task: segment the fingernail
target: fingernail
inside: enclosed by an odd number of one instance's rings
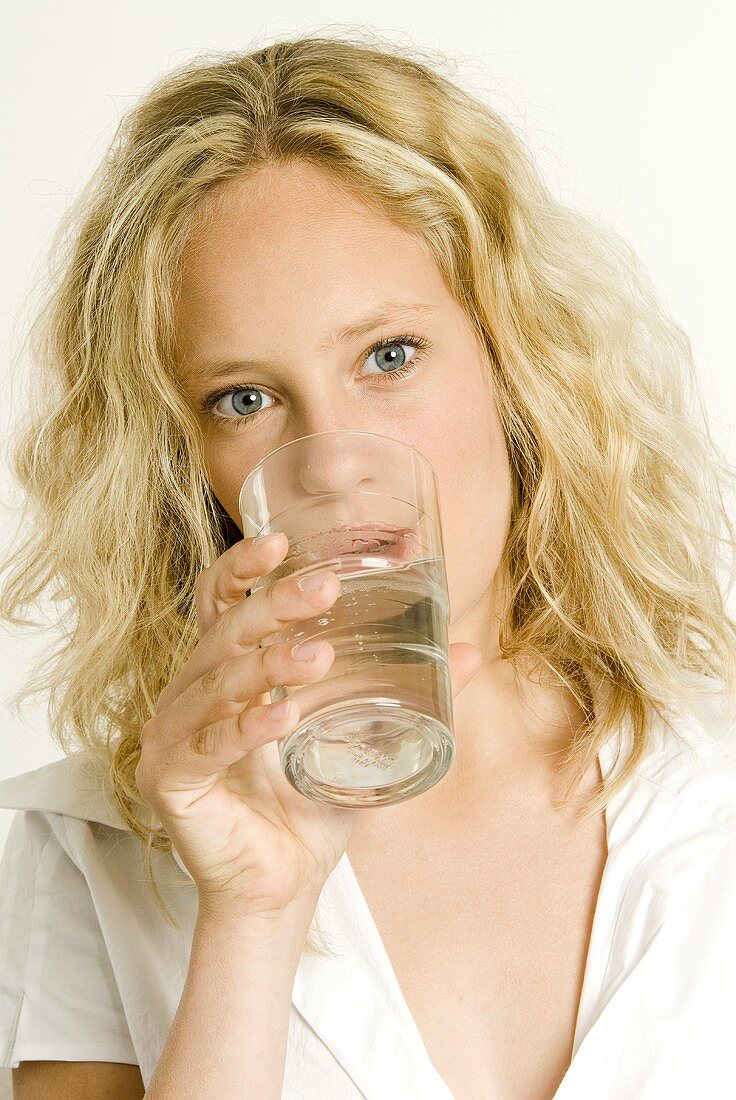
[[[300,589],[304,591],[313,592],[321,588],[326,582],[331,574],[331,571],[327,570],[300,578],[298,582]]]
[[[306,643],[301,643],[294,646],[291,651],[292,657],[298,661],[304,661],[312,659],[317,656],[319,652],[323,649],[326,643],[319,641],[313,641]]]
[[[290,706],[290,700],[286,699],[279,703],[273,705],[268,708],[268,716],[270,720],[278,721],[284,718],[289,710]]]
[[[274,542],[282,537],[282,533],[270,533],[272,534],[260,536],[254,539],[253,545],[264,546]]]

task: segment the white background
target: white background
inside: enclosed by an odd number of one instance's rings
[[[251,49],[293,34],[374,28],[394,41],[442,50],[459,62],[456,80],[500,110],[524,134],[552,188],[563,200],[612,225],[632,241],[652,275],[666,306],[693,340],[716,439],[736,464],[736,339],[734,332],[736,218],[733,207],[736,184],[733,133],[734,83],[733,30],[728,0],[684,4],[681,0],[533,0],[442,4],[374,0],[369,6],[313,1],[309,21],[294,0],[268,5],[278,18],[264,23],[242,2],[174,0],[101,4],[92,0],[30,0],[12,9],[2,74],[4,176],[1,364],[4,400],[0,403],[0,430],[13,420],[25,362],[17,353],[46,242],[58,219],[103,154],[121,116],[159,74],[207,49]],[[47,735],[44,705],[38,704],[21,723],[7,711],[7,699],[44,645],[43,633],[26,637],[5,627],[0,635],[1,778],[35,768],[62,755]],[[19,495],[4,462],[0,468],[0,549],[15,541]],[[0,848],[13,812],[0,810]]]

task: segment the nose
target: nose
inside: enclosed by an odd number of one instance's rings
[[[301,534],[309,530],[380,521],[406,527],[407,520],[393,515],[405,509],[416,493],[416,464],[411,461],[398,440],[375,431],[335,428],[297,437],[275,449],[248,475],[241,488],[238,503],[246,534],[260,533],[268,524],[284,531],[293,521]]]
[[[372,484],[381,485],[384,471],[384,460],[379,449],[375,445],[375,438],[358,431],[331,430],[304,437],[299,465],[299,479],[306,494],[317,496],[355,491],[370,492]]]

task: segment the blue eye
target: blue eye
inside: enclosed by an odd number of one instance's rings
[[[379,365],[381,374],[388,378],[402,377],[404,364],[415,361],[416,355],[408,359],[403,350],[399,350],[398,354],[392,350],[389,356]],[[426,347],[426,342],[416,338],[407,336],[388,341],[379,341],[370,348],[366,354],[367,358],[389,349],[403,349],[403,347],[410,346],[416,349]],[[383,370],[384,366],[399,368],[392,371]]]
[[[239,427],[246,419],[253,419],[255,414],[268,407],[263,405],[263,397],[274,400],[260,388],[244,385],[237,385],[213,392],[202,401],[201,408],[214,421]],[[365,352],[365,359],[387,349],[392,349],[390,355],[381,357],[378,371],[370,373],[366,377],[380,377],[382,381],[397,381],[414,373],[418,368],[418,362],[422,357],[420,353],[430,346],[426,339],[410,335],[406,335],[387,340],[379,340]],[[215,408],[227,398],[231,401],[231,412],[219,411]],[[405,346],[414,347],[415,353],[408,360],[403,350]]]

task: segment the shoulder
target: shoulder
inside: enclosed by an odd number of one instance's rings
[[[115,806],[110,787],[109,777],[101,764],[82,753],[73,753],[36,769],[0,781],[0,808],[37,811],[63,815],[70,818],[97,822],[129,832],[129,828]]]
[[[137,869],[131,857],[133,833],[123,837],[116,827],[89,824],[94,820],[115,821],[91,772],[81,760],[66,758],[0,782],[0,806],[15,810],[0,861],[0,1065],[8,1067],[35,1060],[137,1062],[121,1000],[119,976],[109,945],[120,951],[120,940],[111,936],[111,922],[116,919],[123,930],[133,927],[140,936],[141,923],[124,914],[123,903],[137,904]],[[105,858],[107,849],[116,853],[116,859]]]
[[[1,857],[1,870],[19,883],[31,883],[39,874],[44,882],[50,865],[58,876],[66,875],[68,889],[72,889],[72,880],[81,875],[91,890],[105,892],[97,898],[97,905],[106,906],[114,893],[116,904],[146,904],[147,893],[144,845],[116,808],[106,763],[76,751],[34,770],[0,780],[0,808],[17,810],[11,822]],[[170,885],[180,888],[182,875],[192,881],[176,852],[154,850],[151,854],[159,891],[166,891]]]
[[[644,894],[681,898],[699,889],[698,885],[710,867],[736,869],[736,719],[724,695],[713,689],[686,706],[669,706],[666,716],[655,717],[650,726],[645,749],[628,781],[608,798],[606,816],[609,863],[618,867],[620,874],[643,904]],[[601,754],[602,772],[607,781],[619,773],[618,761],[628,758],[632,739],[632,725],[628,719]]]
[[[690,815],[694,822],[709,823],[723,838],[736,837],[736,715],[716,684],[698,703],[673,714],[667,723],[657,725],[651,749],[641,768],[641,774],[645,781],[670,796],[682,814]]]

